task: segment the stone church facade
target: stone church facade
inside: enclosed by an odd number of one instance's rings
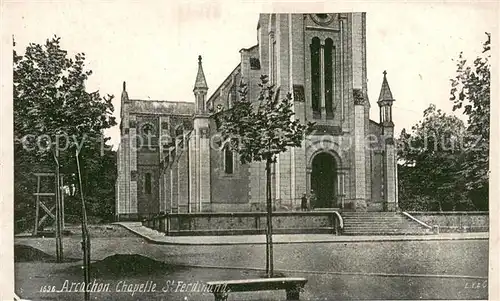
[[[258,44],[252,47],[240,50],[241,61],[210,96],[200,57],[193,92],[195,102],[178,102],[130,99],[124,83],[121,100],[121,140],[118,152],[118,175],[116,183],[116,214],[118,219],[135,219],[161,212],[223,212],[265,210],[265,163],[240,164],[237,153],[230,152],[218,135],[212,113],[220,106],[229,108],[238,96],[238,86],[242,81],[248,85],[249,99],[256,99],[259,92],[260,75],[267,74],[281,96],[291,92],[296,119],[315,122],[315,129],[305,140],[302,147],[293,148],[280,155],[272,173],[273,198],[279,210],[294,210],[300,207],[300,200],[304,193],[314,192],[316,199],[309,205],[314,208],[340,208],[344,210],[373,211],[392,211],[397,209],[397,171],[392,114],[393,97],[384,71],[378,104],[380,113],[378,122],[370,119],[369,112],[371,104],[367,94],[366,51],[366,13],[335,13],[331,14],[260,14],[257,27]]]

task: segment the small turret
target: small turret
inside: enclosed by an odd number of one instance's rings
[[[392,105],[395,100],[392,95],[387,79],[387,73],[385,70],[382,75],[384,75],[381,89],[378,101],[378,103],[380,110],[380,123],[384,126],[394,126],[392,119]]]
[[[127,109],[127,103],[129,103],[129,99],[128,94],[126,90],[126,83],[124,80],[123,84],[123,88],[121,96],[121,103],[120,112],[120,116],[122,120],[121,122],[123,123],[124,116]],[[122,124],[120,124],[120,129],[122,126]]]
[[[196,113],[201,114],[207,113],[206,112],[205,98],[208,90],[208,86],[206,82],[205,76],[203,71],[202,62],[202,58],[200,54],[198,57],[198,71],[195,82],[193,91],[195,95],[196,103]]]
[[[126,90],[126,83],[124,80],[123,84],[123,88],[121,96],[121,99],[122,103],[125,102],[129,101],[128,94]]]

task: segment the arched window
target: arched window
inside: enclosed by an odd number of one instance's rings
[[[233,157],[233,151],[227,146],[225,146],[224,149],[224,170],[226,174],[233,174],[234,170]]]
[[[237,91],[236,84],[234,81],[230,89],[228,94],[227,105],[228,108],[232,108],[233,104],[236,102],[237,98]]]
[[[311,56],[311,76],[312,98],[312,105],[313,113],[320,113],[321,86],[320,65],[320,40],[318,37],[314,37],[310,46]]]
[[[333,117],[333,90],[334,86],[333,75],[333,43],[332,39],[328,38],[325,41],[324,51],[325,73],[325,105],[326,113],[327,117]]]
[[[145,173],[145,193],[147,194],[151,194],[152,192],[152,186],[151,177],[151,173],[147,172],[149,173]]]

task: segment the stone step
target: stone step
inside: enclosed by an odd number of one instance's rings
[[[344,220],[380,220],[405,220],[404,218],[400,217],[343,217]]]
[[[350,235],[354,236],[357,235],[361,236],[370,235],[428,235],[432,233],[422,232],[396,232],[390,233],[373,231],[371,232],[354,232],[342,233],[345,235]]]
[[[405,220],[401,219],[343,219],[344,223],[358,222],[363,223],[391,223],[406,222]]]
[[[341,216],[345,219],[403,219],[403,217],[401,216]]]
[[[349,225],[358,226],[370,226],[375,227],[379,225],[384,226],[396,226],[407,225],[407,223],[401,222],[392,222],[388,223],[380,222],[375,222],[371,223],[361,222],[357,221],[359,222],[350,222],[348,223],[344,222],[344,225],[349,226]]]
[[[403,231],[399,230],[395,231],[386,231],[374,230],[368,231],[357,230],[353,231],[349,231],[343,232],[343,235],[348,235],[356,233],[357,234],[364,234],[368,235],[372,233],[383,234],[381,235],[388,234],[386,235],[395,234],[403,235],[408,234],[414,234],[427,233],[424,231]]]
[[[419,230],[423,228],[421,228],[409,225],[395,225],[397,226],[389,225],[379,225],[375,226],[369,225],[344,225],[344,229],[348,230],[349,229],[390,229],[412,229]]]
[[[347,215],[341,214],[341,216],[351,218],[355,218],[370,217],[383,218],[387,218],[402,217],[402,215],[368,215]]]
[[[397,212],[343,212],[342,215],[344,222],[343,234],[348,235],[395,235],[418,234],[425,234],[429,232],[428,230]]]
[[[390,212],[372,211],[363,211],[365,212],[359,211],[345,211],[340,214],[345,215],[398,215],[401,213],[397,212]]]
[[[406,228],[410,227],[418,229],[422,228],[417,226],[406,224],[379,224],[375,225],[365,224],[346,224],[345,223],[344,228],[353,228],[357,227],[366,228]]]
[[[375,231],[373,230],[380,231],[425,231],[425,229],[422,229],[410,227],[388,228],[390,227],[344,227],[343,230],[344,232],[355,231]]]
[[[412,224],[406,223],[344,223],[344,226],[347,227],[395,227],[393,228],[404,226],[413,226]],[[418,225],[414,225],[419,228],[421,227]]]
[[[358,219],[353,219],[349,220],[344,220],[344,223],[348,224],[351,223],[358,223],[371,224],[375,224],[379,223],[381,224],[400,223],[407,223],[407,221],[400,219],[390,219],[392,220],[386,219],[364,219],[366,220]]]
[[[349,214],[341,213],[342,216],[351,217],[399,217],[404,215],[398,214],[393,214],[395,213],[387,214]]]

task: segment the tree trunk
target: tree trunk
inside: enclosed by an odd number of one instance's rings
[[[80,195],[81,199],[81,204],[82,208],[81,217],[82,241],[83,260],[84,270],[84,280],[85,284],[90,283],[90,265],[91,255],[90,257],[91,246],[90,239],[88,231],[87,222],[87,217],[83,191],[81,174],[80,165],[78,155],[79,155],[77,150],[76,154],[76,158],[78,174]],[[90,301],[90,292],[85,289],[84,294],[84,301]]]
[[[266,192],[267,214],[267,220],[266,243],[266,270],[268,279],[273,277],[273,260],[272,225],[272,205],[271,182],[271,165],[272,163],[271,159],[267,159],[266,164]]]
[[[60,192],[61,194],[60,183],[60,174],[59,155],[59,151],[56,146],[54,153],[54,160],[56,165],[55,168],[55,209],[55,227],[56,249],[56,261],[60,263],[63,259],[62,231],[62,212],[61,199]]]

